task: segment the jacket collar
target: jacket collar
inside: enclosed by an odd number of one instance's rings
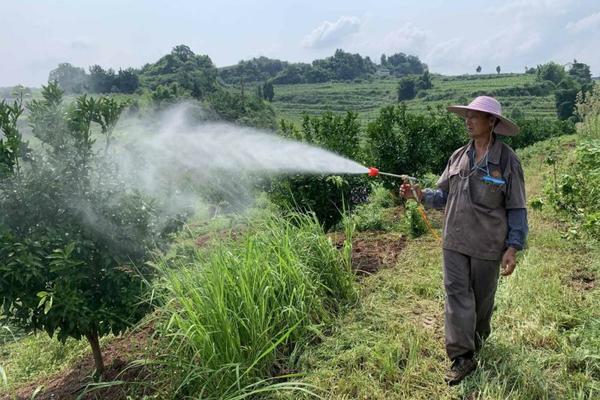
[[[488,157],[488,162],[498,165],[500,162],[502,147],[502,142],[496,138],[492,137],[493,142],[489,150]],[[474,145],[474,141],[471,139],[469,142],[467,149],[467,153],[470,157],[475,150]]]

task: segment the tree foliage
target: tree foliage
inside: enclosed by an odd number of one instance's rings
[[[188,46],[180,45],[173,48],[170,54],[165,55],[156,62],[152,64],[147,64],[142,68],[139,76],[141,84],[153,91],[160,86],[169,86],[175,83],[188,92],[195,91],[196,98],[202,99],[208,96],[218,88],[217,79],[217,70],[210,58],[206,55],[195,55]]]
[[[8,140],[0,142],[0,164],[4,173],[0,178],[0,291],[3,314],[15,323],[32,330],[43,330],[62,341],[68,337],[79,338],[86,337],[92,346],[98,374],[102,372],[103,364],[97,338],[110,333],[118,334],[140,318],[146,310],[139,300],[144,288],[143,279],[150,272],[144,265],[149,249],[163,243],[166,232],[162,227],[174,225],[164,224],[159,203],[124,185],[116,167],[105,156],[111,143],[110,138],[123,106],[111,99],[80,96],[71,107],[62,104],[62,90],[53,82],[42,89],[42,99],[34,101],[28,106],[33,133],[42,145],[30,156],[16,128],[16,120],[23,110],[19,103],[12,106],[0,103],[0,122]]]
[[[68,63],[62,63],[49,73],[49,82],[57,82],[61,89],[66,92],[78,94],[83,92],[86,87],[87,79],[85,71],[83,68],[76,67]]]
[[[351,207],[353,203],[353,195],[357,190],[365,185],[364,177],[348,176],[343,177],[337,176],[292,175],[287,177],[275,180],[271,184],[269,191],[272,200],[285,208],[314,212],[320,222],[328,228],[332,227],[340,221],[344,207]],[[354,160],[361,160],[362,152],[360,145],[360,126],[356,113],[348,112],[344,115],[338,115],[331,112],[326,112],[319,116],[311,117],[305,114],[301,130],[296,129],[294,125],[281,121],[280,134],[286,137],[308,143],[313,144]]]
[[[288,62],[261,56],[250,60],[243,60],[233,66],[220,68],[218,72],[220,78],[225,82],[229,84],[238,84],[242,78],[247,82],[254,82],[267,81],[275,77],[279,73],[285,69],[289,64]]]
[[[541,81],[550,81],[557,85],[567,77],[567,75],[563,66],[554,62],[549,62],[545,64],[538,65],[537,70],[537,79]]]
[[[387,68],[392,76],[400,76],[420,74],[424,73],[428,67],[416,56],[412,55],[407,55],[403,53],[397,53],[390,56],[382,55],[381,58],[381,67]]]
[[[272,81],[268,81],[266,82],[265,82],[262,88],[262,97],[270,102],[273,100],[275,94],[274,89]]]
[[[400,79],[398,87],[398,101],[402,101],[414,99],[417,93],[417,85],[415,77],[410,76],[408,77],[404,77]]]
[[[367,155],[371,162],[383,171],[399,174],[421,175],[432,171],[441,172],[445,165],[450,154],[459,147],[466,142],[467,137],[464,132],[464,124],[460,119],[439,108],[429,110],[428,114],[416,114],[408,112],[405,103],[397,106],[389,106],[382,108],[376,120],[368,124],[367,131]],[[387,185],[393,185],[398,182],[384,178]]]

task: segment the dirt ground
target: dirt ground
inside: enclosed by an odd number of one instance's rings
[[[69,369],[56,376],[39,380],[19,389],[12,395],[5,396],[1,400],[20,400],[31,399],[34,393],[38,391],[35,396],[35,400],[68,400],[80,398],[85,400],[98,399],[126,399],[126,385],[115,385],[102,389],[98,389],[85,393],[88,385],[94,382],[91,376],[94,369],[94,361],[90,351],[89,355],[79,361]],[[145,358],[152,343],[153,329],[150,325],[142,329],[131,332],[113,340],[102,349],[106,371],[102,381],[107,382],[121,381],[126,382],[152,382],[152,373],[145,367],[131,367],[127,368],[129,363],[136,360]],[[140,385],[136,385],[140,396],[150,393],[150,389]]]
[[[406,244],[406,237],[398,233],[376,232],[361,232],[355,234],[352,243],[352,266],[358,275],[369,275],[374,273],[384,266],[393,266]],[[343,246],[344,238],[342,234],[337,233],[330,235],[334,243],[339,249]]]

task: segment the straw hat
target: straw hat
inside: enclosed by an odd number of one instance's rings
[[[478,96],[467,106],[456,105],[447,107],[447,111],[455,113],[464,118],[466,117],[468,110],[472,110],[484,112],[492,115],[498,118],[499,121],[494,128],[494,132],[501,135],[510,136],[516,135],[519,131],[519,127],[512,121],[502,115],[502,108],[500,103],[494,98],[487,96]]]

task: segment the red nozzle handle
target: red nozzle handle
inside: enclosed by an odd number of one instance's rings
[[[374,167],[370,167],[369,170],[368,175],[372,177],[378,176],[379,175],[379,171],[378,168]]]

